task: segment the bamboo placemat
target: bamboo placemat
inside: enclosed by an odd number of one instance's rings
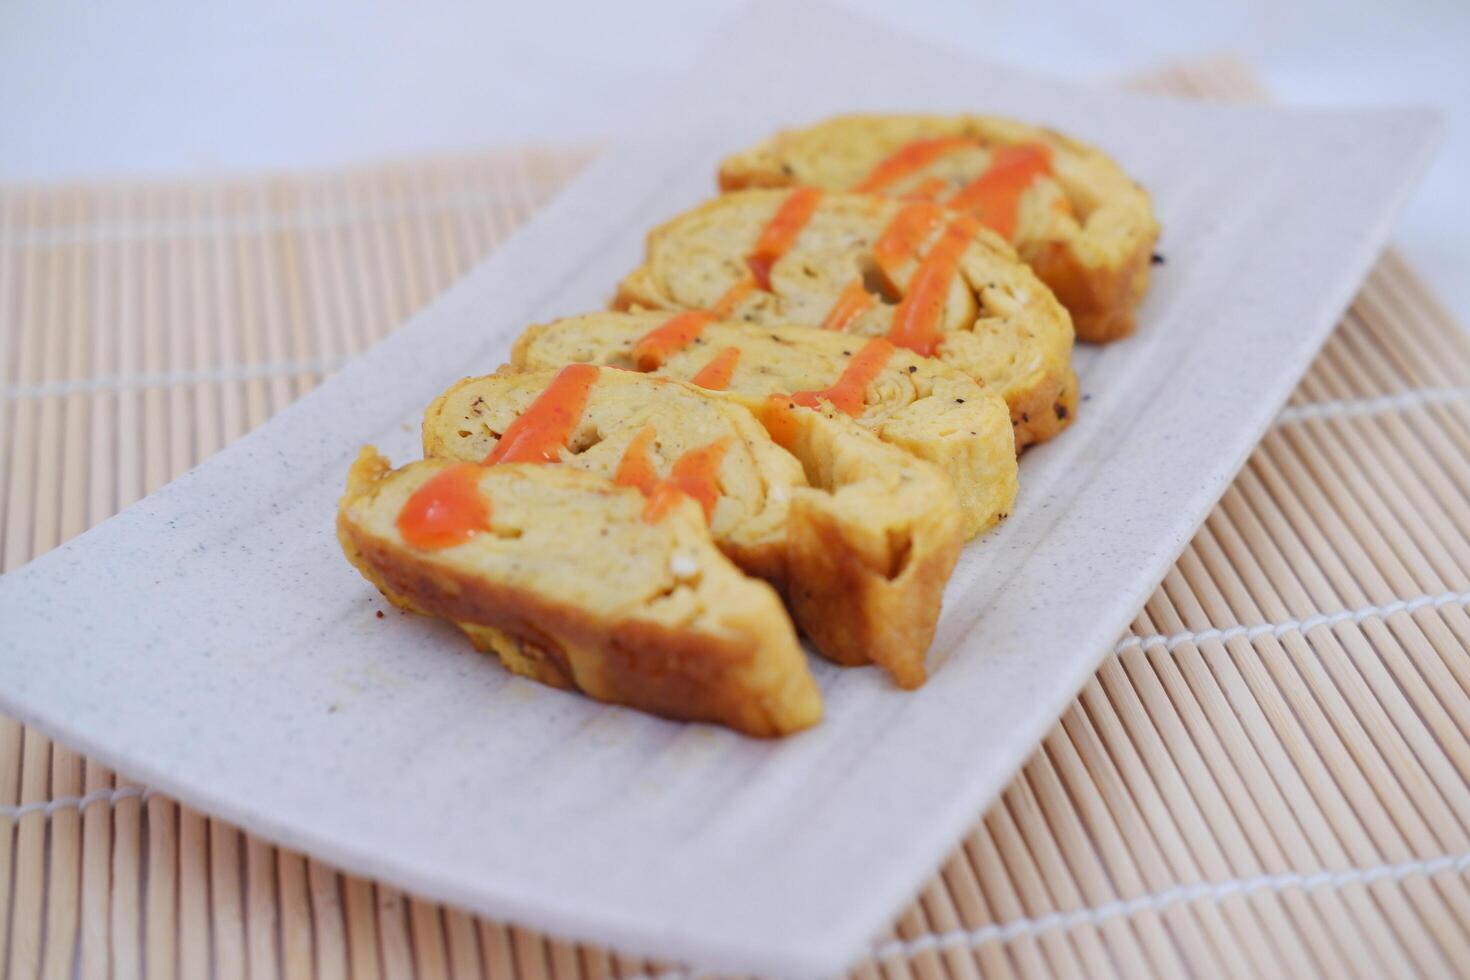
[[[1125,636],[1025,768],[855,973],[860,978],[1115,976],[1449,975],[1470,973],[1470,343],[1395,255],[1386,255],[1258,451]],[[427,302],[494,247],[586,162],[589,152],[549,148],[319,176],[208,184],[0,191],[0,561],[11,570],[156,488],[270,416]],[[0,972],[13,977],[482,977],[570,980],[660,975],[675,968],[567,943],[422,901],[267,844],[147,791],[10,720],[0,718]],[[1250,81],[1229,62],[1168,71],[1152,86],[1186,95],[1249,96]]]

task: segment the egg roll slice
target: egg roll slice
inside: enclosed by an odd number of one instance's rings
[[[553,371],[504,372],[459,382],[426,411],[423,430],[425,456],[483,463],[521,452],[537,420],[556,420],[558,442],[542,451],[542,461],[582,469],[618,482],[641,487],[651,502],[674,486],[702,502],[715,543],[740,567],[775,584],[787,599],[797,623],[820,653],[841,664],[879,663],[905,688],[925,680],[924,660],[941,607],[943,590],[962,543],[959,501],[947,478],[935,467],[879,440],[840,413],[772,398],[761,410],[762,420],[739,404],[682,381],[582,363]],[[573,372],[591,379],[570,414],[551,411],[563,402],[553,397]]]
[[[779,598],[770,585],[742,574],[713,544],[697,503],[678,499],[656,520],[649,520],[642,494],[574,468],[518,464],[488,467],[443,460],[418,461],[396,470],[369,446],[352,466],[337,519],[338,538],[349,561],[389,599],[408,610],[456,622],[480,649],[496,653],[509,670],[549,685],[674,719],[713,722],[753,736],[782,736],[814,725],[822,715],[821,697]],[[453,534],[443,512],[478,504],[479,510]]]
[[[1005,237],[1070,311],[1078,340],[1099,343],[1126,337],[1135,329],[1138,308],[1148,288],[1152,254],[1160,232],[1150,197],[1107,153],[1085,142],[1051,130],[1004,117],[985,115],[857,115],[832,118],[808,127],[783,131],[724,160],[718,173],[723,191],[805,185],[928,200],[969,211]]]
[[[514,346],[509,367],[519,371],[548,370],[571,362],[608,365],[691,381],[757,411],[774,395],[829,389],[847,374],[868,340],[838,332],[786,325],[758,325],[734,321],[706,320],[697,331],[669,334],[669,312],[596,312],[529,327]],[[1015,444],[1006,403],[994,390],[933,359],[898,348],[861,388],[859,398],[846,407],[856,423],[882,440],[938,467],[949,479],[960,501],[962,535],[973,538],[1012,512],[1018,487]]]
[[[1008,404],[1018,449],[1055,436],[1076,416],[1078,389],[1072,364],[1073,332],[1069,313],[1006,242],[971,218],[926,202],[906,202],[867,194],[794,190],[749,190],[722,195],[670,220],[649,234],[643,264],[622,280],[612,306],[620,310],[706,310],[725,318],[763,325],[784,324],[820,327],[860,337],[882,336],[921,355],[932,357],[997,391]]]

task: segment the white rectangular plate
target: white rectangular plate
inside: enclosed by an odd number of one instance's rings
[[[457,287],[339,375],[222,454],[105,524],[0,581],[0,706],[148,784],[269,838],[422,894],[572,937],[733,970],[828,973],[858,956],[1026,758],[1149,594],[1248,454],[1366,273],[1434,142],[1437,120],[1422,111],[1305,112],[1189,103],[1070,88],[919,45],[817,6],[756,7],[641,128]],[[512,678],[447,628],[400,615],[374,618],[383,603],[340,556],[333,534],[334,507],[352,454],[371,441],[402,462],[417,454],[409,427],[434,395],[460,375],[494,369],[524,324],[603,306],[618,278],[638,262],[646,229],[710,194],[718,158],[780,127],[854,109],[983,110],[1043,121],[1106,147],[1152,191],[1165,229],[1160,266],[1136,338],[1078,354],[1086,400],[1071,431],[1024,457],[1020,505],[1003,526],[967,548],[949,590],[926,688],[904,694],[875,670],[816,667],[829,712],[816,731],[772,743],[707,727],[669,723]]]

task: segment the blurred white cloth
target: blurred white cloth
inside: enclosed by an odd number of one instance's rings
[[[130,4],[0,3],[0,181],[186,176],[321,168],[537,139],[579,141],[615,136],[661,88],[697,66],[698,54],[742,0],[623,0],[617,3],[543,0],[475,4],[442,0],[374,5],[325,0],[228,6],[142,0]],[[1470,180],[1470,5],[1458,0],[1244,0],[1182,4],[1168,0],[1123,0],[1117,3],[932,0],[845,0],[845,5],[902,30],[988,58],[1079,80],[1112,78],[1194,55],[1230,52],[1247,58],[1281,102],[1301,105],[1434,104],[1449,113],[1449,133],[1441,156],[1400,224],[1395,240],[1464,323],[1470,323]]]

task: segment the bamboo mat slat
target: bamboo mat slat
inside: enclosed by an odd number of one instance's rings
[[[1064,977],[1444,976],[1470,973],[1470,340],[1396,254],[1385,255],[1257,452],[1108,658],[1017,777],[853,973],[862,980]],[[0,569],[10,570],[125,507],[267,419],[431,300],[509,235],[589,160],[590,150],[535,148],[335,174],[186,185],[0,190]],[[0,977],[487,978],[590,980],[681,975],[676,967],[573,944],[422,901],[258,840],[134,784],[11,720],[0,717]],[[1147,81],[1156,90],[1216,99],[1258,95],[1239,66],[1225,61],[1172,69]]]

